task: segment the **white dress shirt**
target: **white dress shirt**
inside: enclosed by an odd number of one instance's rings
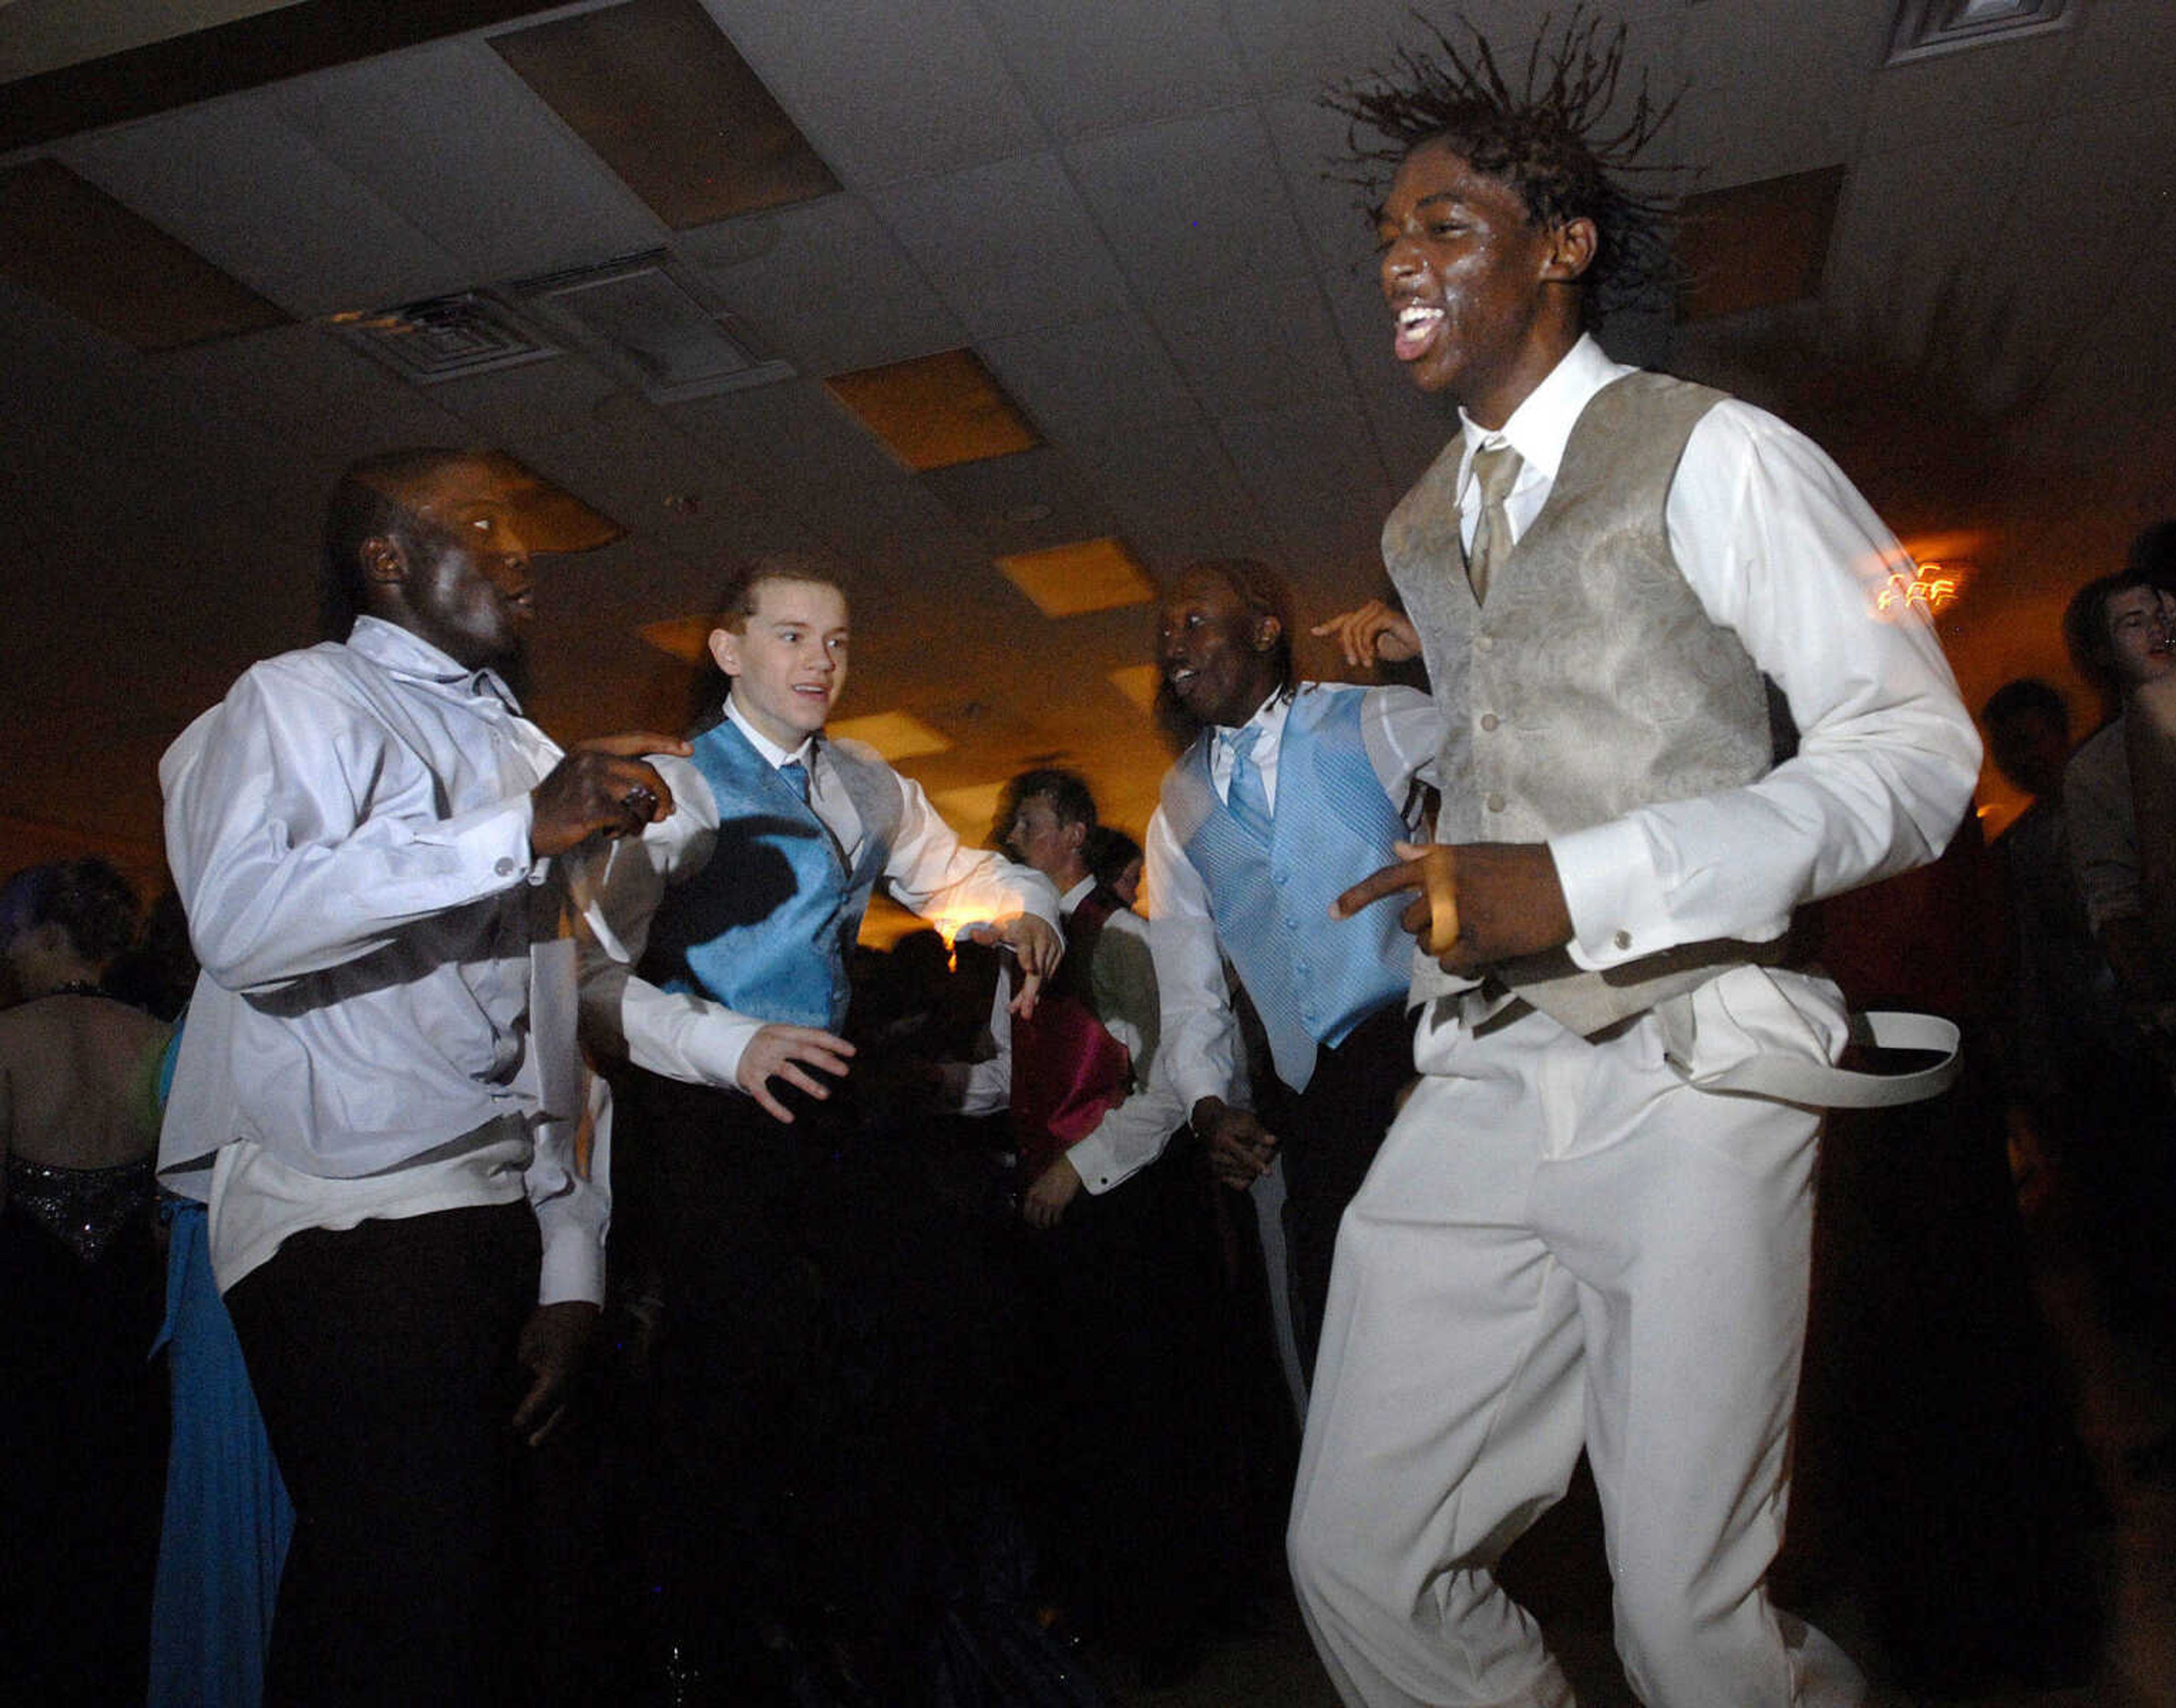
[[[769,1021],[695,994],[664,991],[635,975],[656,912],[669,887],[702,872],[715,846],[721,817],[715,797],[701,771],[690,760],[665,754],[651,758],[673,793],[674,810],[665,821],[615,846],[589,920],[607,960],[586,966],[582,1002],[591,1018],[622,1036],[633,1063],[670,1079],[737,1090],[739,1061],[749,1042]],[[966,848],[930,804],[922,786],[885,768],[900,792],[899,827],[882,872],[884,887],[896,902],[921,916],[939,917],[949,929],[1030,912],[1062,933],[1055,888],[1040,874],[988,851]],[[797,758],[809,771],[811,808],[832,836],[850,869],[862,854],[866,829],[819,737],[786,751],[756,730],[728,695],[725,714],[774,768]]]
[[[574,1039],[574,944],[559,933],[563,892],[530,851],[530,789],[560,757],[492,672],[467,670],[406,630],[366,616],[344,645],[324,645],[260,662],[178,738],[161,761],[168,857],[203,971],[190,1008],[162,1134],[160,1172],[177,1189],[212,1199],[214,1268],[224,1289],[300,1227],[347,1227],[365,1218],[530,1199],[545,1238],[544,1301],[601,1298],[607,1193],[574,1166],[586,1083]]]
[[[1161,1051],[1164,1075],[1188,1112],[1204,1096],[1243,1101],[1244,1067],[1206,883],[1180,846],[1160,808],[1151,817],[1145,842],[1145,884],[1151,901],[1151,939],[1164,1021]],[[1416,784],[1433,783],[1441,732],[1440,715],[1427,694],[1393,684],[1367,689],[1360,724],[1368,756],[1388,798],[1405,812],[1410,829],[1420,834]],[[1281,737],[1293,697],[1281,691],[1266,700],[1244,726],[1259,731],[1249,756],[1273,812]],[[1227,798],[1235,730],[1218,726],[1210,737],[1210,775],[1221,801]],[[1356,871],[1352,882],[1369,874]]]
[[[1765,942],[1783,935],[1794,907],[1931,860],[1957,827],[1977,775],[1981,746],[1929,624],[1909,607],[1876,608],[1891,573],[1908,563],[1901,545],[1840,471],[1811,441],[1763,410],[1729,399],[1704,415],[1689,438],[1666,503],[1666,528],[1678,566],[1712,622],[1735,633],[1759,668],[1783,690],[1800,736],[1798,754],[1754,783],[1716,794],[1650,806],[1548,842],[1575,930],[1569,951],[1578,966],[1597,971],[1673,945],[1722,938]],[[1629,371],[1584,336],[1494,433],[1462,416],[1465,451],[1459,486],[1463,536],[1470,547],[1480,505],[1472,455],[1482,447],[1508,442],[1524,460],[1504,508],[1515,540],[1533,523],[1551,489],[1575,422],[1597,390]]]

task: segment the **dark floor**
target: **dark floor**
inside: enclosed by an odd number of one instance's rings
[[[1847,1569],[1802,1609],[1856,1657],[1874,1683],[1870,1708],[1943,1704],[1960,1708],[2176,1708],[2176,1482],[2142,1481],[2125,1470],[2124,1454],[2176,1423],[2176,1369],[2144,1333],[2109,1327],[2099,1285],[2043,1204],[2028,1207],[2035,1297],[2073,1390],[2070,1408],[2093,1487],[2082,1490],[2081,1553],[2094,1585],[2100,1631],[2059,1687],[1994,1678],[1960,1695],[1906,1689],[1869,1631],[1863,1593]],[[1541,1617],[1586,1708],[1633,1708],[1608,1638],[1608,1587],[1601,1564],[1597,1520],[1580,1507],[1576,1493],[1517,1565],[1522,1596]],[[1132,1688],[1123,1667],[1091,1659],[1128,1708],[1336,1708],[1336,1699],[1312,1655],[1295,1610],[1287,1606],[1265,1611],[1254,1631],[1217,1640],[1199,1673],[1183,1685],[1151,1690]],[[2010,1420],[1991,1417],[1987,1427],[2002,1430]]]

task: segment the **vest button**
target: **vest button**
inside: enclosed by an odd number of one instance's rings
[[[1480,726],[1485,732],[1494,732],[1499,727],[1499,721],[1496,714],[1488,713],[1483,715],[1480,720]]]
[[[1493,645],[1493,637],[1484,633],[1475,636],[1474,645],[1477,650],[1485,651],[1492,650]]]
[[[494,869],[497,875],[503,877],[511,875],[515,869],[515,862],[511,857],[502,857],[495,863]]]
[[[1490,813],[1502,813],[1505,808],[1506,802],[1504,796],[1497,792],[1491,792],[1486,797],[1484,804]]]
[[[1619,951],[1628,950],[1632,947],[1633,938],[1629,932],[1620,929],[1614,933],[1613,939],[1613,945]]]

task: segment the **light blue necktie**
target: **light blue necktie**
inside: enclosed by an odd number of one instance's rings
[[[810,798],[810,779],[807,767],[798,759],[790,761],[778,767],[778,775],[792,787],[805,805]]]
[[[1231,737],[1232,767],[1227,785],[1227,808],[1240,825],[1265,843],[1271,838],[1271,813],[1259,770],[1251,763],[1251,752],[1262,732],[1259,726],[1248,726]]]

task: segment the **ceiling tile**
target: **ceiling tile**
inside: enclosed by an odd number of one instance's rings
[[[1371,198],[1347,178],[1360,169],[1347,161],[1347,122],[1308,93],[1285,96],[1264,104],[1262,111],[1299,220],[1319,263],[1330,266],[1373,271],[1373,230],[1365,208]]]
[[[1074,0],[998,0],[983,8],[986,19],[1018,83],[1053,135],[1067,139],[1178,117],[1229,103],[1245,94],[1243,67],[1224,25],[1221,0],[1103,0],[1087,7]]]
[[[2176,8],[2163,0],[2097,0],[2081,8],[2074,25],[2076,40],[2066,71],[2060,100],[2065,111],[2095,104],[2113,106],[2167,97],[2169,67],[2176,63]]]
[[[1139,314],[1128,313],[986,342],[982,348],[1008,390],[1049,439],[1067,444],[1093,438],[1123,426],[1165,423],[1195,418],[1200,407],[1156,335]]]
[[[369,186],[355,179],[281,119],[267,95],[252,93],[57,145],[55,156],[162,229],[299,318],[434,295],[471,283],[464,262],[401,216]]]
[[[816,381],[797,380],[732,392],[669,406],[671,416],[748,483],[789,503],[801,493],[835,487],[842,481],[862,478],[889,484],[899,479],[899,468],[871,437]]]
[[[919,472],[1018,453],[1041,443],[1041,438],[975,351],[962,348],[835,376],[824,382],[826,389],[906,469]]]
[[[460,261],[463,286],[502,280],[652,248],[664,238],[665,226],[481,41],[456,40],[302,79],[275,93],[281,111],[327,156],[376,190],[409,221]]]
[[[721,298],[774,351],[805,374],[820,377],[915,357],[961,344],[965,335],[960,322],[862,197],[848,193],[679,233],[674,242],[678,253],[699,264]]]
[[[1893,0],[1833,0],[1819,7],[1777,7],[1765,0],[1705,0],[1684,13],[1682,64],[1686,87],[1669,146],[1673,157],[1699,169],[1695,188],[1708,190],[1827,165],[1848,158],[1860,130],[1869,92],[1869,69],[1880,63],[1894,12]],[[1744,121],[1754,112],[1763,116],[1757,126]]]
[[[1261,117],[1251,107],[1216,112],[1078,144],[1065,153],[1121,266],[1144,297],[1155,302],[1196,296],[1231,277],[1258,279],[1306,275],[1313,269]]]
[[[0,226],[9,236],[0,253],[0,271],[79,318],[143,351],[165,350],[281,325],[289,318],[276,307],[53,159],[38,158],[0,171]]]
[[[1066,455],[1047,445],[1018,455],[934,471],[921,478],[961,521],[982,532],[993,555],[1029,551],[1113,531],[1111,514]]]
[[[1140,563],[1121,540],[1107,536],[999,557],[997,567],[1048,617],[1061,617],[1148,602],[1152,590]]]
[[[1129,306],[1124,283],[1093,220],[1055,155],[1036,153],[946,177],[893,187],[871,197],[873,205],[923,273],[976,339],[992,337],[1115,313]]]
[[[965,0],[924,0],[906,6],[891,0],[826,0],[820,8],[776,3],[776,0],[704,0],[704,4],[843,182],[855,188],[950,172],[1041,145],[1045,139],[979,17]]]
[[[1080,448],[1081,465],[1118,519],[1125,536],[1154,571],[1163,574],[1192,559],[1208,557],[1265,555],[1271,547],[1268,530],[1221,442],[1205,423],[1120,432]]]
[[[1859,145],[1868,153],[1936,144],[1971,131],[2044,118],[2057,107],[2066,67],[2079,36],[2073,30],[1950,52],[1883,68],[1873,80]]]
[[[1201,295],[1154,307],[1151,314],[1205,410],[1212,416],[1256,411],[1351,389],[1352,378],[1320,286],[1314,277],[1279,280],[1243,279]]]
[[[1395,497],[1357,404],[1302,405],[1225,418],[1216,426],[1243,481],[1254,498],[1284,555],[1313,561],[1306,542],[1329,534],[1341,541],[1356,515],[1364,519],[1363,533],[1372,536]]]
[[[710,16],[693,0],[617,0],[618,3],[494,34],[488,45],[661,220],[675,230],[707,224],[757,209],[802,202],[837,191],[838,182]]]
[[[361,456],[402,444],[463,443],[470,436],[465,422],[432,395],[411,387],[316,325],[297,325],[172,354],[160,359],[160,371],[204,398],[220,398],[263,427],[274,444],[302,449],[337,467]]]

